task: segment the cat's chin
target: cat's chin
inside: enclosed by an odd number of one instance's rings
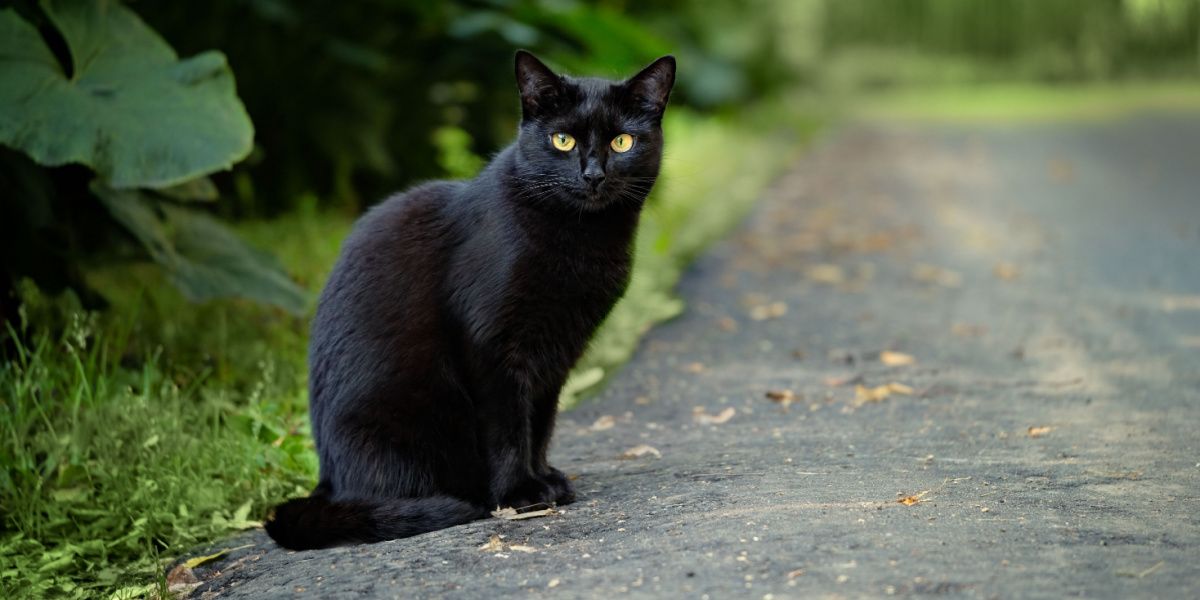
[[[582,193],[574,197],[575,203],[586,212],[600,212],[611,208],[615,206],[619,203],[619,199],[603,192],[594,192],[592,193]]]

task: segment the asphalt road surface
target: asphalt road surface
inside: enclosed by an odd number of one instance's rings
[[[298,553],[277,549],[259,530],[217,546],[251,545],[197,570],[199,598],[645,597],[754,598],[925,596],[1004,598],[1121,597],[1200,598],[1200,117],[1141,115],[1103,122],[917,126],[859,125],[832,132],[772,188],[739,231],[696,262],[681,286],[689,310],[647,336],[638,354],[594,401],[560,418],[553,456],[557,465],[576,478],[580,501],[551,516],[512,521],[492,519],[391,543]]]

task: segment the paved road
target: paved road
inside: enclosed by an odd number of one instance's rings
[[[205,575],[197,597],[256,598],[298,595],[326,597],[840,597],[936,595],[955,597],[1200,597],[1200,119],[1141,115],[1123,121],[1029,126],[849,127],[829,136],[776,185],[739,232],[698,261],[681,286],[689,312],[650,334],[637,356],[596,401],[561,418],[554,455],[564,471],[577,475],[581,501],[555,516],[519,521],[488,520],[406,540],[319,552],[292,553],[273,548],[261,533]],[[640,457],[622,460],[621,454],[639,445],[653,446]]]

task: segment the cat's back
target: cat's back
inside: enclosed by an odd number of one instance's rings
[[[395,349],[388,346],[400,343],[411,343],[436,323],[437,315],[430,312],[430,307],[436,307],[441,275],[453,244],[454,200],[461,187],[459,182],[436,181],[424,184],[390,197],[372,208],[361,217],[343,244],[340,256],[322,292],[312,327],[310,345],[310,362],[316,378],[342,364],[356,364],[373,356],[383,356]]]
[[[446,234],[446,226],[451,220],[450,212],[454,199],[462,187],[462,182],[444,181],[432,181],[390,196],[371,208],[359,218],[350,234],[346,239],[335,271],[358,266],[356,259],[365,254],[379,256],[400,252],[413,245],[434,242]]]

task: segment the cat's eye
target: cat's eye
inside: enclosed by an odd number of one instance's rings
[[[572,150],[576,146],[576,141],[574,137],[568,134],[559,132],[551,135],[552,143],[556,149],[565,152]]]
[[[634,144],[634,138],[630,134],[624,133],[617,136],[611,141],[610,145],[613,150],[619,153],[623,153],[626,152],[632,148]]]

